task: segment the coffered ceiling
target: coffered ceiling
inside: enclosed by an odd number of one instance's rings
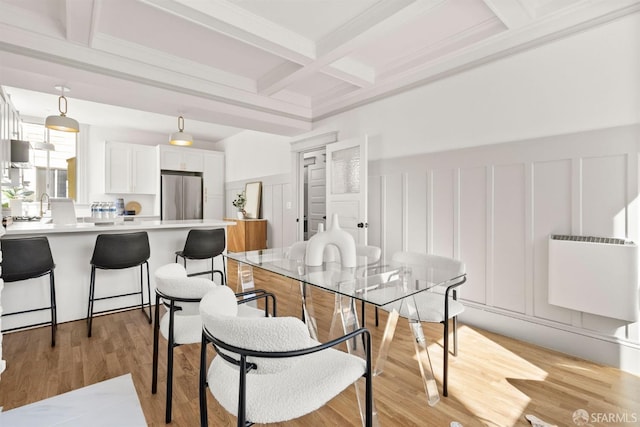
[[[312,130],[314,122],[338,113],[532,47],[639,10],[639,0],[0,0],[0,82],[23,115],[42,117],[57,112],[56,84],[69,87],[68,114],[84,123],[137,128],[169,133],[175,130],[180,113],[185,117],[185,128],[198,139],[215,142],[244,128],[291,136]]]

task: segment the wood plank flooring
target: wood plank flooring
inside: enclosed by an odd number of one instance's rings
[[[385,373],[374,380],[375,401],[382,426],[449,426],[452,420],[466,426],[529,426],[524,417],[528,413],[559,426],[574,426],[573,411],[584,409],[593,417],[610,414],[616,417],[613,422],[590,422],[595,426],[637,425],[640,420],[640,377],[514,340],[466,325],[459,325],[459,355],[449,359],[449,395],[433,407],[428,407],[413,350],[412,336],[405,321],[401,319],[390,351]],[[139,309],[95,318],[92,338],[87,338],[85,321],[77,321],[59,325],[56,348],[50,348],[50,332],[48,327],[7,334],[4,338],[3,349],[7,367],[0,380],[0,406],[7,410],[130,372],[149,426],[164,426],[166,362],[166,341],[161,340],[158,394],[151,395],[152,329]],[[175,352],[173,404],[173,426],[197,426],[199,422],[198,396],[199,344],[178,347]],[[350,388],[317,412],[290,422],[286,426],[360,426],[354,388]],[[255,269],[257,287],[274,291],[278,298],[278,315],[300,316],[297,283]],[[442,329],[440,325],[424,324],[436,377],[441,386],[442,362]],[[313,295],[321,336],[328,333],[334,297],[316,290]],[[209,426],[234,426],[236,419],[225,412],[208,394]],[[376,348],[381,338],[386,314],[381,312],[381,327],[375,328],[372,307],[367,311],[367,325],[371,330]],[[235,289],[235,265],[229,265],[229,283]],[[214,356],[210,349],[209,361]]]

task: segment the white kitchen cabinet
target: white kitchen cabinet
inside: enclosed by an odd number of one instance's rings
[[[224,153],[211,151],[201,150],[201,157],[204,161],[203,182],[203,219],[222,219],[224,215]]]
[[[160,168],[163,170],[170,170],[194,172],[203,172],[204,168],[204,161],[201,152],[204,150],[192,149],[183,147],[163,146],[165,145],[159,146],[160,154]]]
[[[113,142],[107,142],[105,148],[106,170],[105,193],[126,194],[156,194],[158,186],[158,181],[159,177],[155,147],[136,144]]]

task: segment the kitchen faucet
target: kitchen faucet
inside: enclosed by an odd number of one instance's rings
[[[43,192],[40,198],[40,217],[43,217],[45,212],[44,210],[43,212],[43,200],[45,197],[46,195],[47,201],[47,210],[50,210],[50,196],[45,192]]]

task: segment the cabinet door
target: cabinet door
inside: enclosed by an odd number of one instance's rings
[[[156,194],[158,189],[159,171],[157,165],[155,151],[154,147],[146,146],[137,146],[132,149],[132,165],[133,185],[132,192],[140,194]]]
[[[182,170],[192,172],[203,172],[203,164],[204,164],[202,151],[190,149],[186,149],[186,150],[182,152],[182,161],[183,166]]]
[[[105,147],[106,167],[105,193],[129,193],[131,190],[131,149],[128,144],[107,142]]]
[[[208,219],[222,219],[224,212],[224,153],[218,152],[204,153],[203,189],[203,218]]]
[[[160,165],[161,169],[166,170],[184,170],[184,167],[181,152],[171,147],[160,146]]]

